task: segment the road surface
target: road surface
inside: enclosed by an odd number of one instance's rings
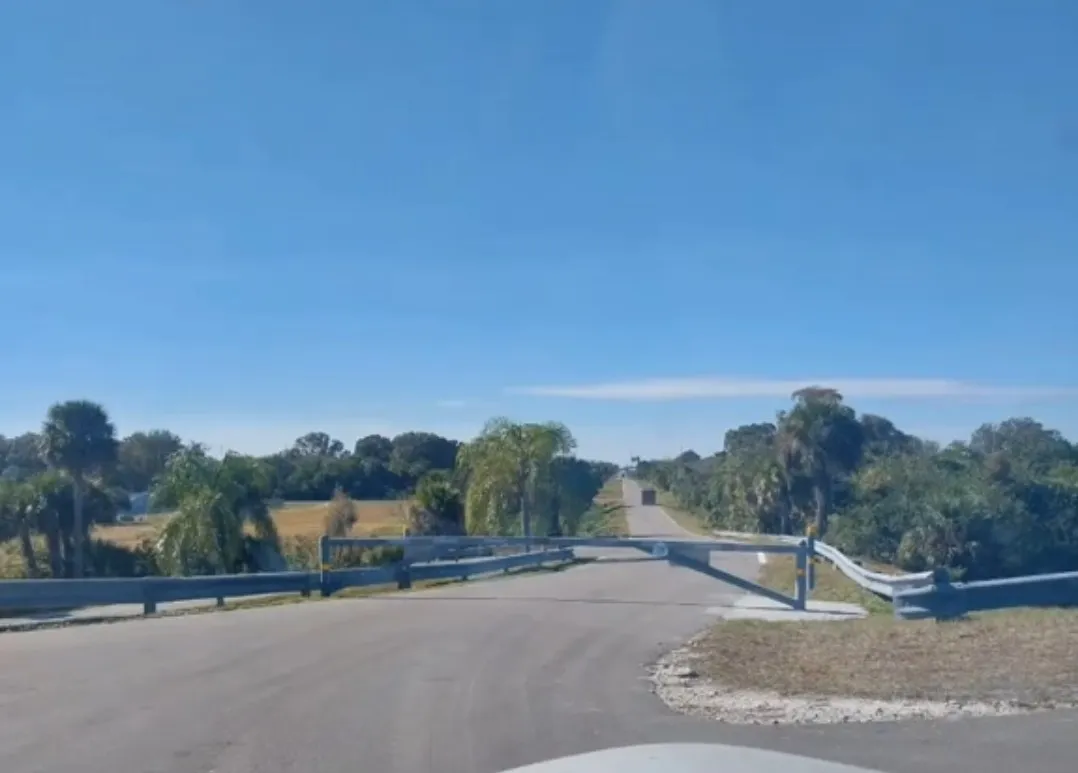
[[[766,747],[902,773],[942,773],[946,771],[1073,773],[1073,739],[1078,731],[1078,713],[1063,713],[1024,718],[817,728],[724,726],[671,713],[649,690],[643,665],[713,619],[708,610],[732,602],[737,593],[708,577],[658,563],[594,564],[557,573],[495,580],[419,593],[0,635],[0,769],[7,773],[115,773],[121,771],[164,773],[489,773],[555,756],[627,744],[673,741],[718,741]],[[681,531],[657,507],[636,507],[629,514],[633,533],[678,535]],[[723,568],[750,575],[757,566],[754,554],[722,557]]]

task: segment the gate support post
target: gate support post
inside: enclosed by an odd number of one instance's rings
[[[800,548],[796,554],[795,609],[802,611],[806,609],[808,593],[808,584],[807,571],[809,559],[809,549],[807,541],[801,541],[798,546]]]
[[[331,548],[328,535],[322,534],[319,539],[319,561],[320,571],[319,578],[320,590],[322,597],[327,597],[331,594],[332,590],[330,586],[331,558]]]

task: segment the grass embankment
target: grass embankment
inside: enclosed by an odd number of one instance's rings
[[[817,564],[817,580],[812,599],[858,603],[871,613],[866,619],[837,622],[771,622],[740,620],[719,623],[694,644],[700,674],[728,687],[774,691],[782,695],[826,695],[884,699],[1005,701],[1034,706],[1078,703],[1078,610],[1018,610],[984,613],[956,622],[904,621],[893,618],[890,604],[859,588],[829,564]],[[795,572],[792,558],[771,556],[760,572],[761,583],[787,593],[793,591]]]
[[[357,536],[399,536],[407,516],[408,501],[355,501],[357,521],[351,532]],[[328,502],[292,502],[273,509],[272,516],[281,537],[316,537],[324,533]],[[153,537],[170,516],[168,513],[150,516],[140,523],[104,525],[95,526],[92,537],[128,547],[134,547],[144,539]]]
[[[582,516],[579,531],[581,536],[628,536],[629,532],[626,514],[627,508],[623,497],[622,480],[616,477],[607,481],[596,496],[592,507]]]

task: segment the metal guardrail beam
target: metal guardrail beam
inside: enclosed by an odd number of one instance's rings
[[[896,594],[912,588],[931,586],[933,582],[933,572],[929,571],[918,573],[894,575],[870,571],[832,546],[818,540],[810,539],[812,553],[828,561],[848,578],[864,589],[891,601]],[[766,538],[780,544],[795,544],[806,538],[787,535],[775,535],[724,531],[716,533],[727,538],[755,540]],[[752,543],[760,546],[767,543]]]
[[[894,596],[895,616],[904,619],[917,619],[934,618],[940,620],[960,618],[971,612],[987,611],[1021,607],[1067,607],[1078,606],[1078,572],[1056,573],[962,583],[951,583],[945,572],[939,572],[933,585],[905,590]]]
[[[572,561],[574,557],[572,550],[563,549],[491,558],[463,558],[451,563],[395,564],[378,567],[231,575],[188,577],[149,577],[139,578],[0,580],[0,611],[17,612],[23,610],[51,610],[123,604],[142,604],[144,614],[153,614],[161,603],[202,599],[217,599],[220,605],[226,598],[295,593],[307,596],[314,590],[321,590],[326,596],[344,588],[397,583],[398,587],[410,587],[412,580],[466,578],[517,568]]]
[[[958,618],[974,612],[1023,607],[1065,607],[1078,606],[1078,572],[1033,575],[965,583],[951,583],[947,572],[942,570],[894,575],[870,571],[832,546],[813,539],[811,546],[813,554],[824,558],[848,578],[864,589],[892,602],[895,616],[904,619],[930,619],[945,620]],[[792,543],[801,538],[782,535],[762,535],[722,532],[723,537],[757,539],[764,536],[779,542]]]
[[[434,537],[336,538],[328,539],[329,549],[350,548],[368,548],[384,546],[404,547],[411,546],[470,547],[523,547],[625,549],[651,551],[658,545],[671,547],[704,548],[714,552],[744,552],[795,555],[801,548],[796,543],[754,544],[729,541],[684,539],[661,537],[493,537],[442,536]]]
[[[517,547],[525,549],[539,545],[549,550],[567,550],[583,548],[634,549],[643,552],[656,559],[665,559],[671,564],[685,566],[753,593],[770,598],[799,610],[805,610],[812,572],[808,569],[809,543],[804,540],[763,545],[740,542],[659,537],[553,537],[415,536],[394,538],[337,538],[323,537],[320,542],[320,553],[323,566],[329,566],[335,549],[397,546],[420,555],[425,550],[433,552],[481,547],[494,548]],[[791,597],[710,566],[711,552],[739,552],[787,554],[795,556],[798,568],[795,595]]]
[[[801,608],[811,586],[811,567],[803,561],[809,554],[821,556],[859,586],[893,602],[896,616],[906,619],[929,618],[950,619],[970,612],[1026,606],[1078,606],[1078,572],[1040,575],[967,583],[951,583],[945,572],[893,575],[871,572],[825,542],[777,535],[772,543],[669,539],[652,537],[617,538],[427,537],[322,540],[323,570],[200,577],[167,577],[61,580],[26,580],[0,581],[0,611],[61,609],[118,604],[142,604],[145,614],[153,613],[159,603],[207,598],[218,599],[292,593],[307,595],[319,588],[326,596],[343,588],[390,584],[408,588],[413,581],[468,577],[532,565],[573,560],[573,548],[631,548],[689,566],[700,562],[693,558],[706,552],[759,552],[796,555],[798,562],[798,587],[793,598],[777,594],[775,599]],[[452,562],[423,563],[405,562],[379,567],[332,569],[327,558],[334,547],[372,547],[382,545],[435,546],[440,557],[453,552]],[[544,548],[502,557],[466,557],[466,552],[483,553],[509,548]],[[763,596],[773,592],[743,580],[738,586]],[[703,572],[734,583],[727,574],[708,566]]]

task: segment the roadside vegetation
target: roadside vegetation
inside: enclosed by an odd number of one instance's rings
[[[726,432],[721,450],[705,458],[690,450],[671,460],[634,460],[636,476],[669,493],[672,517],[681,512],[701,518],[706,528],[777,534],[804,534],[810,524],[829,542],[848,554],[913,572],[946,567],[955,578],[971,580],[1078,569],[1078,446],[1031,418],[1015,418],[978,428],[967,441],[944,446],[906,434],[883,416],[856,413],[835,390],[815,386],[794,393],[792,407],[779,413],[775,421],[750,424]]]
[[[836,622],[772,622],[752,620],[724,620],[691,642],[691,665],[699,676],[722,688],[772,692],[784,697],[826,697],[921,701],[1005,703],[1032,708],[1078,705],[1078,609],[1022,609],[975,614],[963,620],[943,623],[895,619],[891,604],[862,589],[823,560],[816,566],[816,584],[811,599],[859,604],[870,613],[867,618]],[[795,584],[795,564],[791,557],[770,556],[760,569],[759,580],[765,586],[790,594]],[[873,566],[882,572],[895,567]]]
[[[627,519],[627,508],[623,498],[622,482],[620,478],[615,477],[608,479],[596,496],[592,505],[582,516],[579,536],[626,536],[630,535]]]
[[[978,614],[957,622],[904,621],[883,615],[836,623],[733,620],[716,625],[692,644],[694,668],[700,675],[726,688],[773,691],[784,696],[836,696],[854,698],[1004,702],[1046,707],[1078,704],[1078,610],[1022,610]]]
[[[373,435],[358,439],[350,448],[325,432],[309,432],[280,453],[257,457],[230,452],[218,459],[197,443],[186,443],[166,430],[141,431],[119,440],[104,407],[81,399],[51,406],[40,432],[0,438],[0,577],[48,577],[182,575],[261,571],[316,566],[318,535],[481,534],[575,534],[594,521],[594,498],[616,471],[615,465],[574,457],[575,441],[567,427],[557,423],[523,424],[500,418],[492,420],[475,439],[465,443],[424,432],[407,432],[392,438]],[[352,551],[334,560],[361,565],[393,560],[393,551]],[[150,514],[134,516],[129,511],[141,498]]]

